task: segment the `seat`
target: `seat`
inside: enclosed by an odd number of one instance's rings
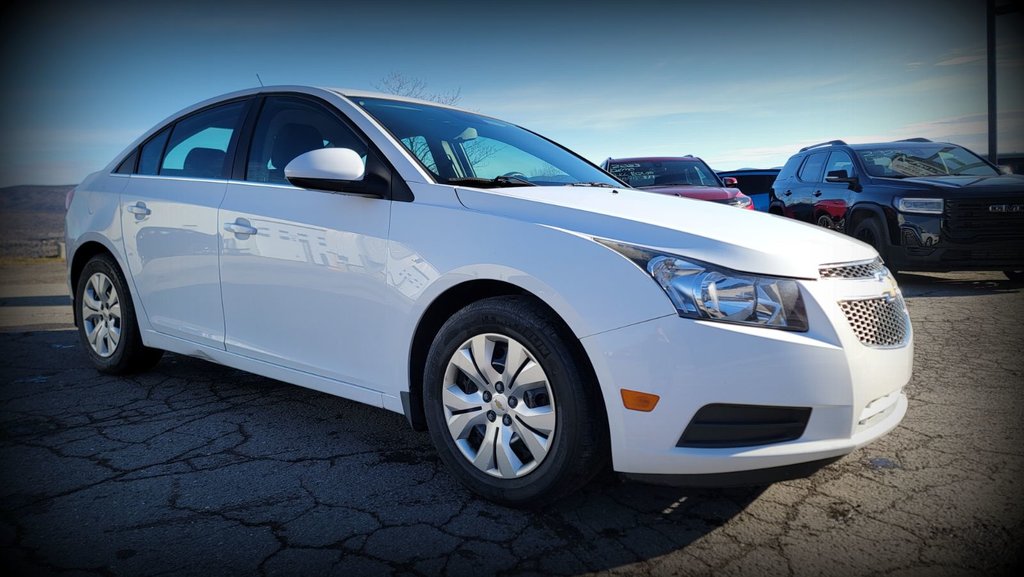
[[[285,182],[284,169],[294,158],[308,151],[323,148],[324,140],[319,130],[311,125],[291,123],[284,125],[274,138],[271,154],[271,162],[274,168],[269,171],[269,181]]]
[[[182,172],[182,176],[205,178],[222,178],[225,158],[225,152],[217,149],[197,147],[189,151],[184,161]]]

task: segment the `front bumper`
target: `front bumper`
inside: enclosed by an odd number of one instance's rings
[[[910,326],[904,344],[876,349],[862,344],[841,311],[838,301],[878,294],[876,281],[823,280],[801,281],[811,329],[806,334],[667,316],[582,339],[602,385],[609,422],[614,470],[624,473],[646,475],[711,475],[776,468],[837,458],[878,438],[895,428],[907,412],[907,398],[902,391],[912,372],[913,342]],[[700,409],[711,404],[727,404],[811,408],[811,413],[801,436],[791,441],[743,447],[703,448],[677,446],[683,432]],[[651,413],[624,409],[619,392],[622,388],[657,394],[661,399]]]
[[[963,219],[952,219],[947,215],[939,216],[903,214],[898,215],[899,236],[889,248],[887,259],[890,268],[903,271],[930,271],[939,272],[963,270],[1024,270],[1024,227],[1024,218],[1015,218],[1021,222],[1002,222],[1006,220],[984,219],[968,222]]]

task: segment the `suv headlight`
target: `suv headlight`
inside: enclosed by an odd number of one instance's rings
[[[896,207],[900,212],[909,213],[932,214],[942,214],[944,206],[944,199],[926,198],[911,198],[898,198],[896,201]]]
[[[594,239],[631,260],[661,286],[681,317],[732,323],[803,332],[808,330],[807,316],[799,286],[795,280],[742,273],[698,261],[635,246],[602,239]]]

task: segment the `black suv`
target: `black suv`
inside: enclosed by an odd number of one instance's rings
[[[916,138],[888,143],[852,145],[836,140],[803,148],[785,164],[774,183],[770,198],[769,211],[844,232],[875,247],[893,271],[1003,270],[1014,281],[1024,277],[1024,175],[1002,175],[996,167],[963,147]]]

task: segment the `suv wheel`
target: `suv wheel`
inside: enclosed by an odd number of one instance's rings
[[[582,486],[604,466],[606,429],[596,387],[589,387],[561,331],[542,307],[527,297],[497,297],[475,302],[453,315],[440,330],[431,347],[424,374],[424,401],[429,433],[441,457],[455,477],[475,493],[501,504],[521,506],[541,506]]]
[[[879,253],[883,261],[887,261],[887,249],[886,238],[877,219],[873,217],[868,217],[857,224],[852,233],[853,237],[870,245]]]
[[[822,214],[817,218],[816,225],[829,229],[834,229],[835,227],[832,218],[826,214]]]
[[[80,339],[95,368],[101,372],[111,374],[123,374],[148,369],[159,360],[163,351],[143,346],[130,294],[123,276],[115,261],[109,255],[97,255],[87,262],[79,278],[75,295],[75,313]]]

